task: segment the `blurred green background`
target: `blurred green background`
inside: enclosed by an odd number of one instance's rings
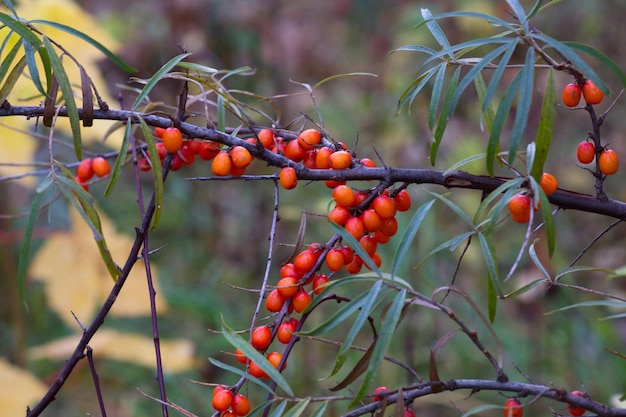
[[[304,92],[290,80],[314,84],[327,76],[358,71],[378,74],[374,77],[354,77],[335,80],[314,91],[326,129],[353,149],[358,138],[358,155],[375,159],[375,148],[389,166],[427,168],[430,136],[427,126],[428,90],[418,97],[410,113],[404,108],[396,115],[397,99],[414,78],[424,56],[403,52],[388,55],[392,49],[409,44],[436,45],[426,29],[414,30],[423,6],[436,13],[464,9],[485,12],[509,19],[506,1],[445,1],[361,0],[313,1],[247,0],[107,1],[86,0],[77,2],[123,45],[120,55],[146,78],[183,48],[193,53],[191,60],[217,68],[253,67],[254,76],[232,78],[228,87],[269,95]],[[190,339],[195,347],[196,369],[182,374],[167,374],[167,392],[172,401],[199,415],[211,415],[211,388],[195,384],[189,380],[229,384],[237,379],[208,363],[210,356],[234,365],[226,339],[207,330],[219,329],[222,317],[232,328],[247,329],[256,301],[255,294],[229,287],[257,288],[264,274],[273,203],[273,185],[259,182],[194,182],[184,178],[211,174],[209,164],[197,162],[168,178],[163,220],[151,239],[152,248],[168,245],[152,259],[160,271],[162,291],[171,308],[160,320],[161,337]],[[539,383],[585,390],[601,402],[622,391],[626,381],[623,360],[604,349],[624,352],[624,321],[599,319],[615,312],[597,308],[572,310],[552,315],[543,314],[572,303],[596,298],[578,291],[540,289],[502,303],[494,326],[505,349],[505,368],[512,380],[527,381],[515,366]],[[533,24],[557,39],[580,41],[603,50],[622,67],[626,64],[622,44],[626,3],[605,0],[593,2],[563,2],[539,15]],[[424,294],[450,283],[462,248],[434,256],[416,269],[412,267],[432,248],[467,229],[465,224],[441,204],[431,211],[402,268],[402,276]],[[111,415],[141,417],[159,413],[159,405],[139,395],[135,386],[155,396],[154,370],[106,359],[97,365]],[[563,188],[586,193],[593,192],[592,177],[576,163],[575,148],[591,127],[585,114],[560,108],[546,171],[554,173]],[[455,325],[429,309],[415,307],[400,326],[388,355],[410,364],[419,374],[428,375],[429,348]],[[337,347],[307,340],[297,346],[285,374],[298,396],[323,396],[340,379],[321,380],[331,372]],[[278,266],[293,249],[302,212],[325,214],[331,193],[323,184],[310,184],[280,195],[280,222],[272,277],[278,277]],[[594,215],[566,211],[557,213],[557,253],[548,260],[543,239],[537,244],[540,255],[550,273],[562,269],[613,220]],[[436,169],[443,169],[484,149],[487,135],[480,131],[475,95],[469,91],[447,128]],[[0,308],[3,329],[0,349],[16,362],[22,355],[15,351],[9,333],[20,326],[30,346],[68,334],[68,329],[42,306],[25,315],[22,323],[14,323],[8,308]],[[437,354],[441,378],[495,378],[489,364],[461,333],[457,335]],[[87,367],[78,368],[46,415],[81,415],[98,412]],[[481,403],[503,403],[499,393],[453,393],[418,399],[412,406],[422,416],[455,416]],[[99,203],[121,232],[131,235],[139,220],[130,166],[113,199],[102,198],[102,188],[93,187]],[[618,225],[588,250],[578,264],[617,268],[624,266],[623,225]],[[456,283],[471,295],[484,313],[486,276],[480,252],[473,245],[463,260]],[[496,234],[501,273],[505,275],[516,256],[526,228],[508,221]],[[452,43],[490,34],[493,29],[480,21],[448,19],[441,23]],[[619,153],[625,155],[623,101],[618,101],[603,126],[603,138]],[[308,96],[276,100],[282,112],[281,120],[285,125],[304,113],[318,120]],[[447,300],[493,351],[496,347],[473,310],[457,295]],[[609,281],[602,274],[576,274],[568,282],[621,294],[625,293],[621,279]],[[325,219],[309,214],[305,242],[324,242],[333,234]],[[405,372],[386,362],[375,384],[392,387],[414,383]],[[525,256],[519,271],[504,287],[509,291],[541,275]],[[151,336],[149,318],[107,321],[108,326]],[[101,67],[114,97],[129,77],[106,61]],[[454,189],[450,198],[472,215],[480,201],[479,193]],[[48,382],[62,363],[51,361],[20,363]],[[151,98],[175,106],[180,84],[165,82]],[[432,198],[426,191],[445,192],[433,186],[410,186],[415,208]],[[619,173],[607,182],[610,197],[625,200],[626,193]],[[619,82],[606,70],[595,67],[615,93],[600,107],[604,110],[620,90]],[[563,405],[538,400],[527,414],[549,413],[548,405],[565,414]],[[384,270],[390,266],[399,237],[381,249]],[[309,329],[333,313],[335,306],[327,305],[312,316]],[[45,303],[40,285],[27,288],[30,302]],[[1,263],[16,264],[15,248],[4,247]],[[539,104],[546,72],[537,70],[536,100]],[[258,403],[266,394],[250,385],[249,396]],[[527,139],[531,140],[539,110],[531,115]],[[346,404],[336,404],[326,415],[338,415]],[[272,172],[257,161],[251,172]],[[402,227],[410,220],[411,212],[398,215]],[[358,343],[366,347],[370,337],[366,330]],[[325,337],[341,339],[345,327]],[[465,168],[482,174],[480,164]],[[569,81],[559,74],[558,89]],[[134,97],[124,91],[124,102],[131,103]],[[500,409],[482,413],[496,416]],[[364,288],[350,288],[356,295]],[[535,1],[525,1],[528,10]]]

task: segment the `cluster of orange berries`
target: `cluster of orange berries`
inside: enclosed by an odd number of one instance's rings
[[[594,82],[590,80],[586,80],[582,85],[575,83],[570,83],[565,86],[562,92],[562,99],[564,104],[568,107],[575,107],[579,104],[582,94],[587,104],[593,105],[600,104],[603,99],[603,92],[598,88]]]
[[[75,179],[81,186],[81,187],[87,191],[89,190],[89,180],[95,176],[99,177],[103,177],[107,175],[112,171],[109,163],[104,157],[99,156],[94,158],[87,158],[82,160],[79,164],[76,171]]]
[[[374,401],[381,401],[384,397],[385,396],[380,393],[382,393],[389,390],[390,389],[385,386],[378,386],[374,391],[374,395],[373,397]],[[405,406],[403,414],[403,417],[415,417],[415,413],[414,412],[411,408]]]
[[[272,332],[269,326],[265,325],[261,325],[254,328],[251,335],[250,340],[251,345],[260,352],[266,351],[272,342]],[[235,357],[238,362],[247,365],[249,374],[257,378],[268,379],[269,377],[262,369],[259,365],[254,362],[249,360],[241,350],[237,349],[235,352]],[[266,359],[278,370],[283,358],[282,353],[275,351],[267,353]],[[286,360],[280,368],[282,372],[287,366]],[[289,336],[294,332],[298,322],[296,321]]]
[[[525,193],[514,195],[508,202],[508,207],[512,218],[519,223],[526,223],[530,220],[531,208],[533,202],[530,196]],[[551,174],[547,173],[543,173],[539,184],[546,195],[551,195],[558,189],[558,180]],[[534,205],[534,210],[536,211],[541,207],[538,203]]]
[[[516,398],[509,398],[505,401],[504,410],[504,417],[523,417],[523,406],[521,402]],[[571,416],[578,417],[582,416],[587,411],[583,408],[577,407],[567,404],[568,412]],[[586,398],[587,394],[580,391],[573,391],[571,395],[577,396],[582,398]]]
[[[213,392],[212,405],[215,410],[222,413],[220,417],[229,417],[244,416],[249,413],[251,407],[248,398],[242,394],[235,394],[225,386],[219,385],[215,387]]]

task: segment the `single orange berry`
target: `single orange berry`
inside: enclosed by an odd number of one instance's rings
[[[383,399],[383,397],[379,395],[378,394],[385,391],[388,391],[388,388],[384,386],[379,386],[381,387],[377,387],[374,391],[374,398],[373,396],[374,401],[379,401]]]
[[[327,147],[322,147],[317,151],[316,155],[315,168],[318,169],[330,169],[330,155],[334,152],[331,148]]]
[[[607,149],[602,152],[599,156],[598,160],[598,164],[601,172],[606,175],[610,175],[616,173],[619,167],[619,161],[617,153],[611,149]]]
[[[400,191],[394,196],[394,203],[395,201],[397,211],[404,212],[409,210],[411,206],[411,198],[409,193],[404,189]]]
[[[406,407],[403,412],[403,417],[416,417],[416,415],[414,411],[410,408]]]
[[[397,233],[398,229],[398,222],[396,218],[392,217],[387,219],[383,219],[379,230],[382,234],[387,236],[389,237],[393,236]]]
[[[94,174],[94,171],[92,165],[92,158],[86,158],[81,161],[77,168],[76,173],[77,176],[84,181],[86,181],[92,178]]]
[[[578,417],[583,415],[586,411],[584,408],[571,406],[572,405],[568,404],[568,410],[569,414],[575,417]],[[580,391],[574,391],[573,390],[572,395],[577,396],[582,398],[586,398],[587,396],[586,394]]]
[[[214,175],[219,176],[226,176],[230,174],[232,166],[231,158],[228,152],[219,152],[214,158],[212,162],[211,168]]]
[[[234,414],[238,416],[243,416],[247,415],[250,411],[251,406],[248,399],[242,394],[237,394],[232,398],[231,408]]]
[[[257,134],[258,139],[262,143],[264,147],[268,149],[272,148],[275,144],[274,136],[274,132],[270,129],[261,129]]]
[[[298,182],[297,177],[296,170],[292,167],[285,167],[281,169],[279,176],[279,181],[281,185],[284,189],[288,190],[296,188]]]
[[[280,311],[285,303],[285,299],[277,289],[273,289],[268,295],[266,299],[265,305],[267,310],[275,313]]]
[[[297,269],[305,273],[311,270],[314,266],[317,261],[318,255],[314,251],[309,249],[305,249],[296,256],[293,263]]]
[[[77,175],[74,178],[77,183],[86,191],[89,191],[89,186],[86,180],[84,180]]]
[[[165,128],[157,127],[155,127],[155,134],[158,138],[162,138],[163,136],[164,131],[165,133]]]
[[[342,246],[341,249],[343,253],[344,257],[344,264],[346,265],[352,262],[354,256],[354,252],[352,248],[348,246]]]
[[[284,151],[284,155],[291,160],[297,162],[301,161],[305,158],[306,154],[306,150],[302,148],[297,140],[291,140],[286,146]]]
[[[359,162],[366,167],[371,168],[375,168],[376,166],[375,162],[372,160],[368,158],[361,158]]]
[[[215,393],[212,399],[212,405],[215,410],[222,412],[227,410],[231,405],[233,398],[233,393],[229,390],[225,389]]]
[[[235,146],[230,150],[230,154],[232,165],[238,168],[246,168],[251,163],[253,158],[249,151],[245,147],[241,146]]]
[[[519,194],[512,197],[508,204],[509,210],[514,220],[519,223],[527,223],[530,219],[531,200],[527,195]]]
[[[288,298],[294,295],[298,292],[299,287],[297,278],[293,277],[284,277],[278,281],[277,286],[278,291],[284,298]]]
[[[562,94],[562,99],[564,104],[568,107],[574,107],[578,105],[580,101],[582,91],[579,85],[574,83],[568,83],[564,88]]]
[[[320,293],[325,289],[325,284],[330,281],[329,280],[328,276],[327,276],[323,274],[319,274],[314,277],[312,284],[312,288],[315,294],[319,294]]]
[[[202,160],[211,160],[215,158],[220,152],[220,147],[217,143],[209,141],[201,144],[200,150],[198,154]]]
[[[236,349],[235,354],[236,360],[239,362],[243,364],[246,364],[248,360],[247,356],[239,349]]]
[[[587,104],[593,105],[600,104],[603,99],[603,92],[596,85],[593,81],[588,80],[583,84],[582,91],[583,95]]]
[[[355,274],[359,273],[362,267],[363,263],[362,259],[357,255],[355,254],[353,258],[352,262],[351,262],[345,266],[347,272],[351,274]]]
[[[383,234],[381,230],[376,230],[378,231],[374,232],[374,236],[376,239],[378,243],[384,244],[390,241],[391,237],[390,235]]]
[[[182,158],[181,157],[178,152],[173,155],[173,156],[171,160],[170,169],[170,170],[174,171],[178,171],[182,167],[184,163]]]
[[[306,151],[306,155],[302,163],[308,168],[311,169],[316,169],[316,158],[317,152],[316,150]]]
[[[311,298],[309,294],[304,290],[300,290],[296,295],[294,295],[291,302],[295,311],[299,313],[303,311],[308,307],[311,302]]]
[[[523,408],[521,402],[515,398],[509,398],[505,401],[504,410],[504,417],[523,417]]]
[[[277,352],[272,352],[268,354],[267,359],[274,367],[274,368],[279,369],[279,366],[283,356],[281,353]],[[280,370],[281,371],[285,369],[287,364],[285,362]]]
[[[153,168],[152,167],[150,159],[142,156],[137,161],[137,166],[139,170],[144,172],[149,171]]]
[[[162,137],[162,141],[165,148],[168,152],[173,153],[178,151],[182,148],[183,144],[183,139],[182,134],[178,128],[174,127],[168,127],[163,133]]]
[[[353,217],[355,216],[349,218],[346,222],[344,226],[345,230],[353,236],[357,240],[361,238],[365,232],[364,224],[360,217]]]
[[[333,272],[341,270],[345,264],[344,257],[343,253],[341,249],[330,249],[326,255],[325,262],[328,269]]]
[[[558,182],[556,178],[551,174],[543,172],[539,185],[542,188],[546,195],[551,195],[557,190],[558,186]]]
[[[329,212],[328,216],[329,220],[341,226],[345,225],[348,220],[351,216],[350,211],[347,207],[341,206],[337,206]]]
[[[595,145],[588,141],[583,141],[578,144],[577,150],[577,158],[580,163],[585,164],[589,164],[594,160],[595,156]]]
[[[393,199],[383,194],[376,197],[372,203],[371,208],[374,209],[381,219],[386,219],[391,218],[395,216],[397,210]]]
[[[373,236],[368,235],[364,235],[359,241],[360,246],[363,248],[368,255],[372,256],[375,254],[377,247],[378,242],[376,240]]]
[[[276,337],[280,343],[287,344],[290,342],[296,329],[298,322],[296,319],[290,319],[280,324],[277,330]]]
[[[252,376],[265,379],[269,378],[267,374],[263,371],[259,365],[254,362],[250,361],[248,365],[248,371]]]
[[[252,346],[258,350],[262,350],[268,347],[271,342],[271,329],[267,326],[263,325],[257,327],[253,329],[251,337],[251,342]]]
[[[334,200],[340,206],[349,207],[353,205],[355,201],[356,196],[354,190],[350,187],[346,185],[338,185],[333,191],[332,195]]]
[[[379,215],[372,209],[368,209],[363,211],[360,217],[363,223],[365,231],[369,233],[373,233],[377,230],[379,230],[382,224],[382,221]]]
[[[92,168],[95,175],[99,177],[103,177],[107,175],[111,172],[111,168],[109,162],[105,158],[101,157],[95,157],[92,161]]]
[[[280,271],[279,271],[282,278],[287,277],[294,277],[298,278],[298,279],[302,277],[302,272],[297,269],[293,263],[286,263],[281,266]]]
[[[319,131],[315,129],[308,129],[302,132],[301,132],[297,139],[298,143],[302,149],[308,151],[314,149],[321,141],[321,135]]]
[[[236,414],[231,411],[225,411],[219,416],[222,417],[236,417]]]
[[[329,156],[330,164],[331,168],[339,170],[346,169],[350,167],[352,163],[352,155],[347,151],[338,151],[333,153]]]

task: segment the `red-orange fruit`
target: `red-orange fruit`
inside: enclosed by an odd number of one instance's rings
[[[379,230],[382,234],[390,237],[395,235],[397,233],[398,229],[398,222],[396,218],[394,217],[390,217],[392,218],[384,219],[382,221],[381,226]]]
[[[539,184],[542,189],[546,195],[551,195],[557,190],[558,186],[558,182],[556,178],[551,174],[543,172],[541,180]]]
[[[214,394],[212,400],[212,405],[214,409],[220,412],[226,411],[231,405],[233,398],[233,393],[229,390],[226,389],[219,391]]]
[[[322,292],[325,288],[323,285],[330,281],[329,280],[328,276],[327,276],[323,274],[319,274],[314,277],[312,284],[312,288],[315,294],[318,294]]]
[[[282,361],[283,356],[281,353],[277,352],[272,352],[268,354],[267,359],[274,367],[274,368],[279,369],[280,362]],[[285,369],[287,365],[286,361],[280,370],[282,370],[281,371]]]
[[[298,254],[295,258],[293,263],[297,269],[305,273],[311,270],[314,266],[319,256],[314,251],[307,249],[305,249]]]
[[[381,219],[386,219],[391,218],[395,216],[397,210],[393,199],[385,195],[379,195],[373,200],[371,207],[374,209]]]
[[[365,232],[365,227],[364,229],[363,221],[358,217],[349,217],[344,226],[345,230],[353,236],[357,240],[361,238]]]
[[[409,193],[404,189],[400,191],[394,196],[394,200],[396,207],[397,211],[404,212],[409,210],[411,206],[411,198]]]
[[[342,246],[341,249],[343,253],[344,257],[344,264],[346,265],[352,262],[354,256],[354,252],[352,248],[348,246]]]
[[[293,263],[287,263],[282,265],[279,272],[280,272],[281,277],[294,277],[299,279],[302,275],[302,271],[298,270]]]
[[[301,132],[297,139],[298,143],[300,147],[307,151],[314,149],[321,141],[321,135],[319,131],[315,129],[308,129],[302,132]]]
[[[218,176],[226,176],[230,174],[232,166],[232,162],[229,153],[225,152],[219,152],[213,159],[211,168],[213,173]]]
[[[253,329],[251,337],[251,345],[258,350],[262,350],[267,348],[271,342],[271,329],[267,326],[263,325],[257,327]]]
[[[181,158],[184,164],[189,165],[193,164],[195,160],[195,155],[192,150],[188,143],[184,143],[182,147],[178,152],[178,154]]]
[[[376,166],[375,162],[368,158],[361,158],[359,162],[366,167],[371,168],[377,167]]]
[[[193,139],[186,142],[190,149],[193,153],[194,155],[198,155],[199,154],[202,147],[203,143],[200,139]]]
[[[265,148],[269,149],[273,147],[275,145],[274,132],[270,129],[261,129],[257,134],[258,138]]]
[[[269,312],[279,312],[282,308],[284,304],[285,299],[280,293],[277,289],[273,289],[268,295],[265,302],[266,308]]]
[[[568,83],[564,88],[562,92],[562,99],[565,106],[570,107],[574,107],[578,105],[580,101],[582,90],[577,84],[573,83]]]
[[[265,379],[269,378],[267,374],[260,367],[259,365],[254,362],[250,361],[248,365],[248,371],[252,376]]]
[[[368,209],[363,211],[360,217],[363,223],[365,231],[369,233],[370,232],[374,232],[377,230],[379,230],[382,224],[382,221],[379,215],[372,209]]]
[[[351,215],[349,209],[343,206],[337,206],[330,211],[328,216],[329,220],[341,226],[345,225]]]
[[[293,296],[291,302],[293,307],[296,312],[300,313],[308,307],[311,302],[311,298],[309,294],[304,290],[300,290],[297,294]]]
[[[162,142],[165,148],[168,152],[173,153],[178,151],[182,148],[183,144],[183,139],[182,134],[178,128],[174,127],[168,127],[163,133],[162,138]]]
[[[76,174],[81,180],[86,181],[92,178],[94,174],[94,171],[92,165],[92,158],[86,158],[81,161],[76,170]]]
[[[162,142],[159,142],[155,144],[156,149],[159,155],[161,161],[162,163],[167,155],[167,151],[164,146]]]
[[[242,394],[237,394],[232,398],[231,408],[234,414],[238,416],[243,416],[247,415],[250,411],[251,406],[248,399]]]
[[[249,151],[245,147],[241,146],[235,146],[230,150],[230,154],[232,163],[232,165],[238,168],[246,168],[251,163],[253,158]]]
[[[602,152],[599,156],[598,161],[598,165],[601,172],[605,175],[610,175],[614,174],[618,171],[619,165],[619,159],[617,153],[611,149],[607,149]]]
[[[173,155],[172,160],[171,158],[170,170],[175,171],[179,171],[177,170],[181,169],[184,164],[184,163],[181,157],[178,152]]]
[[[293,161],[297,162],[301,161],[305,158],[306,154],[306,150],[303,149],[299,144],[297,140],[291,140],[286,146],[284,153],[285,156]]]
[[[361,205],[369,196],[369,193],[368,193],[364,191],[359,191],[356,193],[355,204],[353,205],[357,206]]]
[[[353,258],[352,262],[351,262],[345,266],[347,272],[351,274],[355,274],[359,273],[362,267],[363,263],[362,259],[357,255],[355,254]]]
[[[592,142],[586,141],[581,141],[577,147],[577,158],[580,163],[587,164],[591,163],[595,157],[595,146]]]
[[[281,295],[285,298],[288,298],[296,294],[299,288],[297,282],[298,282],[297,278],[293,277],[284,277],[278,281],[276,288]]]
[[[583,415],[586,411],[584,408],[571,406],[572,405],[568,404],[568,410],[569,414],[575,417],[579,417]],[[584,398],[584,397],[588,396],[584,393],[576,390],[572,392],[572,395]]]
[[[350,187],[346,185],[338,185],[333,191],[332,196],[336,203],[341,206],[348,207],[354,205],[355,200],[356,196],[354,190]]]
[[[217,143],[209,141],[201,144],[200,150],[198,154],[202,160],[211,160],[215,158],[220,152],[220,147]]]
[[[521,402],[515,398],[509,398],[505,401],[504,410],[504,417],[523,417],[523,410]]]
[[[279,176],[279,181],[281,185],[284,189],[288,190],[296,188],[298,183],[296,171],[293,167],[285,167],[281,169]]]
[[[378,401],[382,400],[383,397],[379,395],[376,394],[378,394],[385,391],[388,391],[388,388],[385,386],[379,386],[381,387],[377,387],[374,391],[374,398],[373,396],[374,401]]]
[[[317,153],[316,149],[311,151],[307,151],[304,159],[302,163],[308,168],[311,169],[316,169],[316,157]]]
[[[603,99],[603,92],[596,85],[593,81],[588,80],[583,84],[582,91],[583,95],[587,104],[593,105],[600,104]]]
[[[385,234],[380,230],[376,230],[378,231],[374,232],[374,236],[378,243],[383,244],[384,244],[390,241],[391,237],[391,236]]]
[[[519,194],[514,196],[509,200],[508,207],[511,214],[514,220],[519,223],[527,223],[530,219],[531,200],[527,195]]]
[[[162,138],[163,136],[164,131],[165,133],[165,128],[157,127],[155,127],[155,134],[158,138]]]
[[[335,272],[341,270],[345,264],[343,252],[339,249],[330,249],[326,255],[325,261],[327,268],[331,271]]]
[[[350,167],[352,162],[352,157],[350,153],[346,151],[336,151],[330,155],[329,160],[330,158],[330,164],[331,168],[339,170],[346,169]]]
[[[327,147],[321,147],[316,154],[316,158],[315,165],[316,169],[330,169],[330,155],[334,152],[331,148]]]
[[[375,238],[369,235],[364,235],[359,241],[360,245],[365,251],[368,255],[372,256],[375,254],[377,247],[378,242],[377,242]]]
[[[375,266],[379,268],[382,264],[382,259],[379,254],[379,253],[375,252],[374,255],[371,256],[371,258]],[[364,263],[365,266],[369,269],[371,269],[367,263]]]
[[[137,161],[137,166],[140,171],[150,171],[152,167],[149,158],[141,156]]]
[[[231,165],[231,169],[229,174],[234,177],[238,177],[242,176],[245,172],[246,168],[244,167],[240,168],[236,167],[233,165]]]
[[[276,338],[277,338],[279,342],[284,344],[288,344],[291,340],[298,324],[298,321],[295,319],[290,319],[280,324],[277,330]]]
[[[247,356],[239,349],[236,349],[235,354],[236,360],[239,362],[243,364],[246,364],[248,360]]]
[[[76,175],[74,178],[77,183],[86,191],[89,191],[89,186],[87,182],[81,178]]]
[[[92,168],[95,175],[99,177],[103,177],[107,175],[111,172],[111,168],[109,162],[104,158],[99,156],[92,159]]]

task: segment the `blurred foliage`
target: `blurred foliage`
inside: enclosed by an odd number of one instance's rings
[[[120,43],[119,54],[145,78],[182,49],[191,52],[194,61],[221,69],[248,65],[256,69],[255,76],[232,78],[228,86],[265,95],[303,93],[303,89],[289,80],[313,84],[328,76],[356,71],[371,72],[379,77],[352,77],[332,81],[314,92],[327,130],[352,148],[358,139],[358,154],[375,159],[374,147],[388,165],[403,167],[428,167],[429,132],[427,126],[428,90],[418,97],[409,115],[405,108],[394,118],[398,97],[413,78],[420,64],[417,55],[388,52],[404,44],[434,44],[426,29],[412,29],[420,19],[420,7],[429,7],[434,13],[470,8],[510,19],[504,0],[449,0],[421,3],[404,0],[283,1],[279,0],[174,0],[108,1],[86,0],[77,3]],[[257,288],[264,272],[273,201],[271,183],[192,182],[183,178],[209,174],[210,165],[198,163],[168,178],[163,219],[151,239],[152,248],[166,246],[152,258],[160,273],[161,294],[170,308],[159,320],[162,336],[192,341],[196,357],[193,371],[167,375],[168,396],[176,403],[202,416],[210,413],[210,388],[189,381],[232,383],[234,378],[209,364],[208,356],[233,364],[225,338],[208,331],[219,329],[222,315],[235,330],[247,329],[257,294],[230,287]],[[546,312],[586,299],[583,294],[560,290],[547,292],[541,288],[502,304],[494,327],[504,344],[506,369],[513,379],[524,380],[511,363],[540,382],[574,389],[583,388],[602,402],[626,386],[622,371],[597,376],[597,369],[623,369],[623,361],[602,348],[620,351],[626,339],[622,320],[599,321],[611,311],[599,309],[573,310],[546,316]],[[0,351],[15,364],[26,367],[49,385],[63,360],[26,358],[26,349],[74,332],[50,310],[43,287],[33,278],[26,289],[30,312],[20,315],[14,285],[20,223],[0,218],[1,293],[8,299],[0,305]],[[618,0],[561,3],[533,21],[536,26],[557,39],[583,41],[603,51],[626,69],[623,46],[626,4]],[[441,205],[429,213],[401,275],[424,293],[449,282],[462,249],[440,254],[413,268],[427,252],[467,227]],[[141,417],[155,414],[160,406],[138,394],[134,387],[155,394],[154,369],[103,358],[98,367],[109,415]],[[559,108],[553,144],[546,166],[563,188],[592,193],[592,180],[586,171],[576,166],[575,147],[589,129],[586,116]],[[403,321],[389,353],[423,373],[428,373],[428,347],[454,326],[445,317],[418,308]],[[339,379],[319,381],[330,373],[337,346],[304,340],[289,361],[285,375],[298,395],[324,395]],[[321,182],[280,194],[280,220],[273,274],[292,250],[302,211],[325,214],[331,196]],[[436,168],[442,169],[485,148],[486,134],[480,131],[475,97],[468,91],[449,123]],[[553,259],[541,258],[550,272],[563,268],[612,220],[573,211],[556,214],[557,250]],[[493,378],[491,367],[462,335],[455,336],[439,354],[441,379],[456,377]],[[121,181],[114,196],[103,199],[104,184],[96,184],[91,190],[120,233],[130,233],[140,220],[129,166],[127,181]],[[82,363],[47,414],[76,415],[97,410],[88,368]],[[463,392],[428,397],[413,404],[421,416],[459,415],[449,400],[464,411],[484,402],[502,402],[496,392],[468,397]],[[623,266],[623,236],[618,225],[585,254],[580,264],[615,268]],[[485,269],[478,249],[470,246],[458,283],[473,294],[483,294]],[[620,100],[602,128],[612,147],[626,155],[624,105]],[[496,234],[502,266],[512,264],[526,228],[512,224]],[[302,124],[301,111],[317,119],[308,95],[276,100],[284,123]],[[490,26],[464,19],[441,22],[453,43],[489,33]],[[2,182],[2,193],[16,198],[0,200],[0,214],[27,211],[25,191]],[[149,318],[109,318],[106,327],[151,337]],[[116,96],[129,77],[104,60],[100,67],[111,96]],[[571,275],[572,284],[593,284],[620,294],[626,289],[620,278],[605,283],[603,275]],[[306,242],[323,241],[332,234],[325,218],[309,215]],[[377,383],[392,387],[409,382],[409,376],[386,362]],[[174,106],[182,85],[171,81],[158,87],[150,98]],[[457,190],[450,198],[471,214],[481,200],[477,192]],[[526,259],[520,273],[513,277],[516,287],[540,274]],[[453,295],[449,300],[460,317],[473,317],[471,308]],[[626,191],[620,181],[609,181],[608,194],[625,201]],[[421,187],[409,187],[415,207],[428,199]],[[384,265],[389,265],[396,245],[392,242],[382,253]],[[310,327],[332,310],[328,305],[311,317]],[[129,108],[134,99],[133,93],[123,89],[121,104]],[[609,86],[618,85],[608,72],[596,68]],[[546,404],[540,401],[526,412],[545,412]],[[488,338],[479,321],[467,323]],[[69,228],[66,214],[62,219],[54,228]],[[557,74],[557,89],[569,81]],[[398,216],[402,228],[411,216]],[[263,399],[250,390],[252,402]],[[529,117],[536,125],[539,109]],[[108,143],[96,145],[97,150],[109,149]],[[255,169],[263,173],[267,169],[257,162]],[[136,303],[147,303],[147,291]],[[340,327],[333,334],[346,334]]]

